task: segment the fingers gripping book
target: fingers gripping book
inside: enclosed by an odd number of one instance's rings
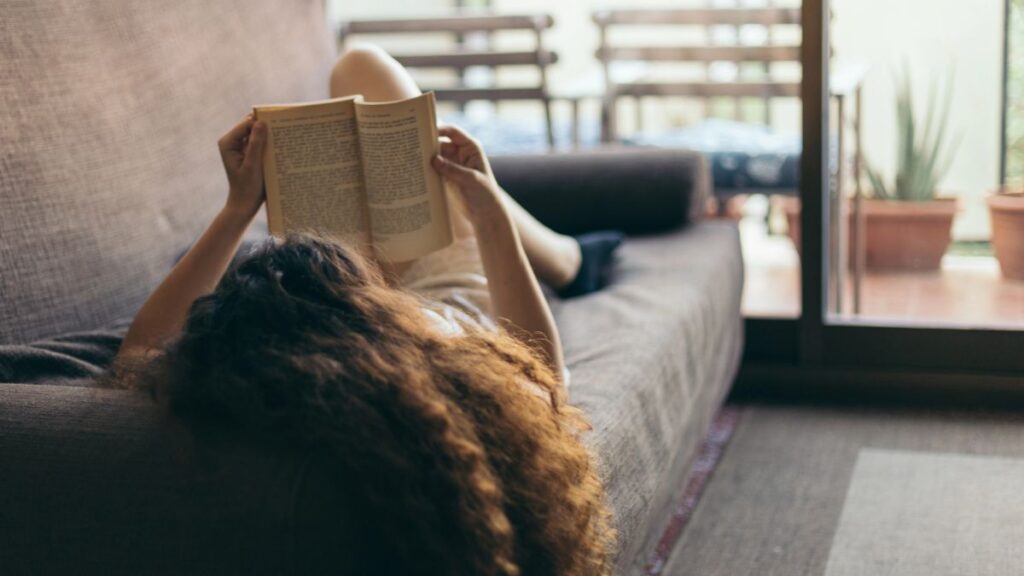
[[[344,243],[372,247],[380,257],[393,261],[409,261],[449,245],[453,240],[444,184],[429,162],[439,151],[434,95],[429,92],[410,99],[384,103],[366,103],[358,96],[299,104],[255,106],[255,118],[268,124],[268,139],[263,162],[269,232],[278,236],[293,232],[312,232]]]

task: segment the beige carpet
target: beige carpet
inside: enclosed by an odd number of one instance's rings
[[[1020,573],[1024,565],[1024,460],[970,455],[865,449],[860,452],[831,549],[825,576],[912,576],[923,574],[994,576]]]
[[[847,576],[905,575],[910,576],[1024,574],[1024,461],[1024,417],[1004,414],[892,411],[759,406],[747,408],[734,437],[663,572],[668,575]]]

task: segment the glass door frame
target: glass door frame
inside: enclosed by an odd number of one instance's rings
[[[795,359],[800,367],[928,371],[957,371],[1021,377],[1024,390],[1024,331],[974,327],[933,327],[833,319],[828,316],[828,252],[825,248],[828,230],[829,196],[828,150],[830,123],[828,82],[829,74],[829,0],[804,0],[801,8],[802,28],[802,118],[803,148],[800,191],[801,203],[801,316],[796,322],[796,337],[788,340],[796,347],[795,354],[779,354]],[[752,336],[779,331],[792,334],[792,329],[782,326],[786,321],[752,321],[747,323]]]

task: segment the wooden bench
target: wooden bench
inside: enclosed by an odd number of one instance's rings
[[[783,98],[799,99],[801,95],[800,76],[775,74],[779,64],[801,65],[800,42],[801,12],[799,8],[772,6],[772,0],[759,7],[742,7],[742,0],[736,0],[736,6],[672,9],[629,9],[596,11],[592,16],[599,29],[599,45],[596,55],[601,62],[606,87],[602,109],[602,138],[607,141],[618,140],[617,109],[621,98],[637,99],[637,128],[643,130],[641,99],[648,97],[677,97],[698,99],[704,102],[706,114],[711,99],[733,99],[733,118],[746,123],[742,100],[752,99],[764,101],[763,113],[756,123],[771,127],[771,101]],[[834,167],[834,183],[829,191],[831,211],[829,215],[830,289],[838,291],[832,299],[835,307],[842,302],[841,289],[845,285],[847,241],[852,242],[859,255],[863,250],[863,230],[861,204],[861,88],[866,69],[862,64],[833,69],[829,77],[829,88],[837,120],[837,162]],[[644,27],[695,31],[705,41],[695,45],[628,45],[612,41],[612,29],[640,29]],[[686,81],[655,79],[642,74],[626,80],[617,77],[612,67],[625,62],[653,65],[661,63],[696,63],[704,72],[704,80]],[[735,63],[736,73],[732,79],[720,80],[712,77],[712,65],[718,62]],[[852,112],[853,138],[852,171],[846,169],[848,112]],[[854,267],[854,309],[859,312],[862,265]],[[852,204],[855,226],[847,232],[846,202],[848,185],[853,184]],[[760,43],[742,43],[741,31],[761,27]],[[729,195],[749,192],[742,189],[716,190],[720,211]],[[715,31],[732,29],[734,42],[717,45]],[[798,195],[794,189],[752,190],[770,194]],[[789,42],[777,42],[778,37],[797,38]]]
[[[711,99],[726,98],[735,100],[734,117],[741,120],[742,99],[759,99],[765,102],[763,116],[758,122],[771,125],[771,100],[779,98],[800,98],[800,79],[782,79],[773,73],[773,65],[780,63],[800,63],[800,43],[775,44],[774,39],[782,27],[800,28],[800,9],[768,6],[755,8],[627,9],[597,11],[592,18],[599,28],[599,45],[596,55],[602,66],[606,83],[603,111],[602,133],[605,140],[615,140],[619,136],[616,115],[619,100],[624,97],[632,97],[638,100],[638,130],[643,128],[640,100],[647,96],[692,98],[704,101],[706,110]],[[683,33],[686,28],[703,30],[704,41],[699,45],[654,46],[615,44],[611,38],[611,28],[672,27]],[[699,63],[704,71],[704,79],[696,81],[675,81],[641,77],[623,81],[613,73],[613,68],[618,61],[652,65],[671,63]],[[712,65],[718,61],[737,64],[736,79],[723,81],[712,78]],[[740,42],[740,29],[753,26],[764,28],[764,42],[759,45],[745,45]],[[736,43],[715,45],[715,31],[724,27],[735,30]],[[750,63],[759,64],[757,74],[750,74]]]

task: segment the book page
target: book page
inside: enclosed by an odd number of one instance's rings
[[[431,160],[439,151],[433,93],[427,93],[407,100],[387,103],[356,103],[356,109],[372,240],[380,256],[391,261],[408,261],[449,245],[453,241],[444,183],[431,165]]]
[[[309,232],[351,245],[363,246],[369,243],[369,229],[355,112],[355,97],[295,105],[257,106],[255,110],[257,119],[266,123],[269,130],[264,159],[264,177],[267,195],[267,211],[270,233],[279,236],[293,232]]]

